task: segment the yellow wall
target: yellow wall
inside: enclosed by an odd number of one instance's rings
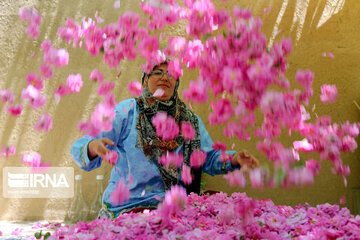
[[[120,66],[122,73],[119,78],[116,69],[109,69],[103,64],[100,56],[94,58],[82,49],[73,49],[60,40],[56,33],[59,26],[64,25],[66,18],[71,17],[77,22],[81,21],[82,16],[93,17],[96,10],[106,23],[116,21],[119,15],[129,10],[140,13],[139,1],[131,0],[121,0],[121,9],[113,9],[113,1],[86,0],[70,1],[66,0],[28,1],[1,0],[0,8],[0,89],[10,89],[15,92],[18,101],[22,90],[26,85],[25,78],[28,72],[37,72],[42,60],[40,45],[44,39],[51,39],[56,47],[67,47],[70,53],[69,66],[55,70],[54,78],[45,83],[45,92],[50,99],[42,109],[35,111],[26,106],[21,116],[16,119],[0,111],[0,146],[10,143],[17,146],[17,154],[8,159],[0,158],[0,166],[21,166],[21,154],[30,151],[37,151],[42,154],[43,162],[51,162],[52,166],[70,166],[83,175],[83,188],[86,200],[90,203],[95,193],[95,175],[103,173],[108,180],[111,168],[106,164],[89,173],[80,170],[73,162],[69,153],[72,143],[81,136],[77,128],[78,120],[89,118],[94,107],[101,99],[96,94],[96,85],[89,82],[88,77],[93,68],[98,68],[103,72],[106,79],[115,81],[116,100],[120,101],[130,97],[126,89],[127,83],[140,77],[140,65],[143,61],[129,62],[122,62]],[[314,89],[314,96],[310,101],[309,112],[314,104],[316,108],[311,114],[313,120],[316,115],[330,115],[335,122],[358,121],[360,114],[352,100],[359,102],[358,91],[360,84],[360,48],[358,27],[360,23],[359,15],[360,2],[355,0],[235,0],[224,2],[217,0],[216,6],[230,10],[236,4],[250,9],[264,20],[263,32],[267,35],[269,45],[283,37],[291,37],[293,41],[293,51],[288,59],[289,67],[287,76],[293,84],[296,70],[309,68],[315,72]],[[338,203],[341,196],[346,196],[347,200],[346,207],[352,209],[352,188],[360,188],[360,164],[357,150],[351,154],[342,155],[343,159],[351,167],[351,174],[348,178],[348,186],[345,188],[341,178],[332,174],[328,163],[323,163],[321,172],[313,186],[303,188],[254,190],[246,188],[248,195],[261,199],[270,198],[277,204],[294,205],[307,202],[313,205],[328,202],[333,204]],[[56,220],[63,219],[66,210],[69,206],[71,199],[9,199],[0,197],[0,220],[20,220],[41,219]],[[33,41],[25,34],[25,25],[18,17],[18,9],[23,6],[34,7],[42,14],[43,19],[40,30],[40,37]],[[59,104],[55,103],[52,97],[53,92],[60,82],[64,83],[68,74],[82,73],[84,86],[79,94],[64,97]],[[319,99],[320,87],[323,83],[336,84],[339,92],[337,102],[331,105],[322,105]],[[52,113],[54,119],[53,128],[48,134],[35,132],[33,127],[39,115],[44,112]],[[222,129],[208,126],[207,114],[210,106],[194,106],[195,111],[202,117],[214,141],[223,139]],[[222,176],[206,178],[208,189],[225,191],[229,193],[240,190],[228,187]],[[245,142],[233,139],[226,141],[229,148],[234,142],[238,148],[246,148],[263,162],[266,157],[257,151],[255,141]],[[194,72],[185,72],[182,82],[181,90],[185,88],[190,80],[195,80]],[[184,25],[167,29],[170,35],[184,35]],[[321,57],[323,52],[333,52],[335,59]],[[262,9],[272,6],[271,13],[262,15]],[[282,141],[286,143],[290,140],[284,135]],[[4,110],[4,105],[0,103],[0,110]],[[282,30],[278,35],[274,36],[278,30]],[[2,184],[2,170],[0,176]],[[34,52],[36,57],[31,57]]]

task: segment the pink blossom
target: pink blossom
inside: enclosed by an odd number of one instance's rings
[[[67,79],[66,82],[67,86],[68,86],[71,93],[79,93],[80,90],[83,84],[81,74],[78,74],[74,75],[70,74]]]
[[[101,133],[101,126],[94,126],[91,121],[87,121],[83,122],[84,121],[79,121],[78,126],[79,130],[83,133],[90,136],[95,137]]]
[[[19,15],[21,19],[29,24],[28,29],[27,27],[26,33],[33,39],[34,39],[39,36],[39,25],[41,21],[41,16],[40,16],[35,8],[21,8],[19,11]]]
[[[50,114],[46,113],[40,116],[36,124],[35,125],[35,129],[38,131],[43,131],[48,132],[52,127],[52,116]]]
[[[175,216],[180,213],[180,212],[185,206],[187,197],[186,192],[186,191],[183,187],[176,185],[171,187],[170,191],[165,192],[165,198],[163,202],[159,205],[159,213],[162,219],[162,224],[166,226],[166,225],[170,223],[169,221],[171,217]]]
[[[63,84],[60,84],[58,88],[54,92],[54,98],[56,103],[58,103],[63,96],[65,96],[70,93],[70,90],[68,86]]]
[[[110,200],[113,205],[117,206],[121,205],[126,202],[130,199],[130,191],[128,186],[126,185],[124,180],[122,178],[120,181],[116,183],[115,188],[111,194]]]
[[[346,204],[346,197],[344,196],[343,195],[340,199],[339,203],[343,205]]]
[[[159,159],[159,163],[163,165],[167,168],[174,167],[174,168],[178,168],[182,165],[183,161],[183,155],[175,152],[167,152],[166,154],[162,155]]]
[[[24,230],[24,228],[17,228],[11,232],[11,235],[20,236],[20,235]]]
[[[3,103],[7,103],[12,104],[14,101],[14,95],[12,91],[8,90],[0,90],[0,93],[1,99],[0,99]]]
[[[251,11],[247,9],[242,9],[237,6],[235,6],[233,10],[233,14],[235,18],[250,19],[251,17]]]
[[[106,132],[110,131],[113,128],[112,123],[114,119],[116,114],[114,110],[114,108],[102,103],[101,103],[97,105],[91,117],[91,122],[95,129],[101,129]]]
[[[105,155],[104,160],[106,161],[113,166],[115,166],[116,163],[118,159],[118,153],[115,151],[109,151],[111,152],[107,152]]]
[[[344,152],[348,152],[349,151],[354,152],[357,147],[357,143],[353,137],[349,136],[344,136],[342,140],[342,149]]]
[[[69,53],[65,50],[67,49],[57,49],[53,47],[50,40],[46,40],[42,42],[41,47],[44,52],[44,55],[43,60],[45,64],[53,65],[56,67],[62,67],[67,65],[68,63],[69,57]]]
[[[244,188],[246,185],[246,180],[242,172],[238,170],[233,171],[225,175],[224,176],[225,180],[226,179],[230,186],[239,186],[237,187]]]
[[[3,157],[8,158],[10,156],[15,155],[16,151],[16,149],[15,145],[10,145],[12,146],[5,145],[5,147],[4,145],[2,149],[1,147],[0,154],[0,155],[5,156]]]
[[[90,80],[95,82],[99,82],[99,83],[103,82],[104,78],[102,74],[98,69],[94,69],[91,73],[90,76]]]
[[[140,96],[142,93],[143,89],[140,82],[136,81],[132,81],[132,82],[128,84],[128,89],[133,96],[136,97]]]
[[[41,107],[45,104],[46,100],[46,97],[41,95],[40,91],[37,89],[32,85],[28,85],[26,89],[23,89],[23,90],[21,94],[21,99],[24,100],[28,100],[31,107],[35,109],[37,109]]]
[[[35,152],[33,153],[27,153],[22,155],[22,162],[28,166],[31,167],[31,171],[35,173],[43,172],[47,170],[50,166],[50,164],[48,163],[41,163],[41,156],[39,153]]]
[[[249,176],[251,183],[251,184],[253,188],[257,188],[262,189],[264,185],[264,174],[261,168],[255,168],[257,169],[250,170]]]
[[[140,42],[138,48],[139,50],[141,55],[147,59],[149,59],[152,57],[153,53],[157,51],[159,48],[159,43],[157,38],[153,36],[147,36]]]
[[[34,73],[29,73],[26,78],[27,83],[31,85],[37,89],[40,90],[43,88],[43,83],[41,79]]]
[[[42,76],[46,79],[50,79],[53,78],[53,72],[52,68],[48,65],[47,64],[43,64],[40,66],[40,70],[41,76]]]
[[[310,159],[305,162],[305,164],[306,168],[310,170],[313,174],[314,175],[318,175],[320,168],[320,163],[313,159]]]
[[[191,168],[189,166],[185,165],[183,165],[182,168],[181,174],[181,178],[185,185],[189,185],[192,181]]]
[[[153,117],[152,122],[153,126],[155,126],[156,130],[156,135],[160,137],[165,141],[167,141],[171,140],[175,138],[179,135],[179,126],[171,116],[166,116],[168,115],[164,112],[159,112]]]
[[[227,147],[225,144],[219,141],[215,142],[214,142],[212,146],[213,149],[221,151],[226,151]]]
[[[194,168],[199,168],[205,163],[207,155],[206,154],[206,153],[199,149],[197,149],[193,151],[190,157],[190,166]]]
[[[117,103],[113,94],[107,94],[104,98],[104,104],[112,108],[114,108],[115,107]]]
[[[304,139],[301,141],[294,141],[293,143],[294,149],[298,151],[309,152],[314,150],[313,146],[306,140],[308,139]]]
[[[193,128],[192,124],[189,122],[181,122],[181,131],[183,135],[185,140],[192,140],[195,136],[196,133],[194,129]]]
[[[190,84],[189,89],[185,89],[183,92],[183,96],[186,100],[187,101],[192,101],[196,103],[203,103],[207,101],[208,99],[207,87],[206,86],[204,81],[200,79],[198,79],[198,80],[194,82],[190,82]]]
[[[327,85],[325,84],[321,86],[321,94],[320,98],[323,103],[331,103],[335,101],[337,97],[337,89],[335,85]]]
[[[18,103],[18,104],[8,107],[6,107],[6,112],[10,113],[11,115],[16,117],[20,115],[22,111],[23,107],[22,104]]]
[[[211,107],[214,112],[210,114],[209,115],[209,120],[211,125],[215,125],[221,123],[225,123],[231,118],[233,114],[233,110],[231,102],[227,99],[223,98],[221,98],[216,101],[211,103]]]
[[[168,64],[168,70],[169,74],[175,78],[177,80],[183,75],[183,71],[178,59],[173,59],[175,60],[170,60]]]
[[[115,83],[113,82],[107,82],[103,81],[105,82],[101,82],[98,88],[98,94],[104,96],[108,95],[114,88],[115,87]]]
[[[168,44],[164,49],[164,53],[167,55],[165,56],[174,57],[179,54],[179,55],[183,53],[185,51],[187,43],[187,41],[185,38],[181,37],[169,37],[168,40]]]

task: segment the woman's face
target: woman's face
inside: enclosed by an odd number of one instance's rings
[[[154,94],[157,89],[161,88],[164,92],[162,96],[155,96],[158,100],[165,101],[170,99],[174,92],[174,91],[176,84],[176,80],[168,75],[168,65],[165,63],[155,67],[153,71],[149,74],[148,81],[148,87],[152,95],[153,94]]]

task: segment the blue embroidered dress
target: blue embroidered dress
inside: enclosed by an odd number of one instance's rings
[[[115,108],[116,116],[113,122],[113,127],[111,131],[102,133],[98,138],[108,138],[114,142],[115,146],[108,148],[117,151],[119,157],[111,172],[109,183],[103,194],[103,206],[112,214],[112,218],[116,217],[120,214],[135,208],[156,206],[159,202],[159,197],[164,199],[165,191],[164,184],[157,166],[157,160],[150,161],[145,156],[142,150],[136,147],[137,132],[136,128],[139,112],[135,99],[128,99],[117,104]],[[196,115],[198,118],[201,149],[207,153],[206,161],[202,167],[202,171],[213,176],[213,175],[224,174],[235,169],[228,160],[226,163],[220,162],[220,151],[211,149],[213,142],[204,125],[201,119]],[[88,143],[95,138],[88,136],[84,136],[76,141],[72,146],[71,153],[76,164],[82,169],[86,171],[90,171],[101,166],[102,160],[100,157],[90,160],[87,154]],[[130,174],[133,178],[133,183],[129,186],[130,192],[130,199],[122,205],[118,206],[111,204],[110,198],[111,194],[114,190],[116,183],[123,179],[127,185]],[[176,149],[176,152],[182,152],[182,145]],[[236,151],[227,151],[228,154],[234,155]]]

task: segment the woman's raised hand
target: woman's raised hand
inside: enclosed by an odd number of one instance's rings
[[[111,152],[110,151],[106,146],[108,145],[113,146],[115,145],[114,142],[107,138],[99,138],[101,139],[97,139],[90,141],[90,143],[88,145],[88,155],[89,159],[93,159],[98,156],[100,156],[103,160],[107,152]]]
[[[233,156],[233,157],[231,161],[232,166],[234,166],[239,165],[243,167],[246,166],[246,167],[251,169],[255,168],[259,166],[259,162],[255,157],[250,154],[245,150],[242,151],[238,152]]]

